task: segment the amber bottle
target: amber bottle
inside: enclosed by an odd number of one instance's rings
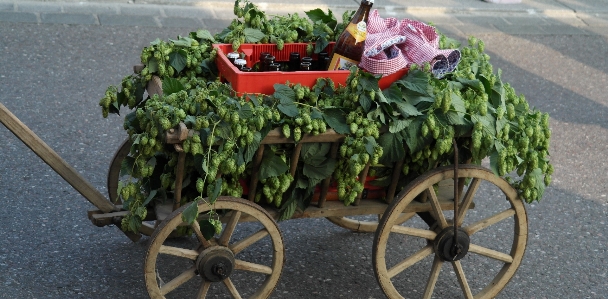
[[[329,65],[328,70],[347,70],[353,65],[358,65],[364,50],[364,43],[367,33],[367,23],[371,7],[373,6],[374,0],[362,0],[359,8],[354,15],[346,29],[342,32],[334,46]]]

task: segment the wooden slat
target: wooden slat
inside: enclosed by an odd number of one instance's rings
[[[468,235],[470,236],[481,230],[499,222],[508,218],[512,216],[516,213],[514,209],[508,209],[502,212],[491,216],[476,222],[468,226],[463,228]]]
[[[91,184],[82,177],[77,170],[71,166],[24,124],[0,102],[0,122],[7,128],[29,148],[87,200],[100,210],[106,213],[117,211],[117,208]]]
[[[410,227],[400,226],[394,226],[391,228],[391,232],[412,236],[423,238],[430,240],[434,240],[437,235],[434,231]]]
[[[432,245],[428,245],[423,248],[417,252],[402,261],[387,271],[388,277],[392,278],[411,266],[422,260],[433,253],[433,249]]]
[[[196,267],[191,267],[193,268],[188,269],[167,283],[160,287],[160,292],[163,296],[164,295],[170,292],[192,278],[196,276]]]
[[[507,263],[512,263],[513,261],[513,257],[507,254],[483,247],[473,244],[469,244],[469,252],[476,253],[487,257]]]
[[[308,143],[319,142],[323,143],[336,142],[343,140],[345,138],[344,135],[336,133],[333,129],[329,129],[325,132],[317,135],[309,134],[303,134],[301,140],[297,143]],[[295,143],[292,137],[286,138],[282,133],[281,128],[277,128],[270,131],[262,141],[261,144],[268,144],[291,143]]]

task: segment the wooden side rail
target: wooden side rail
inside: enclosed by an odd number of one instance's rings
[[[93,186],[87,181],[71,166],[24,124],[0,102],[0,122],[7,128],[29,148],[75,189],[85,198],[100,210],[106,213],[117,211],[117,207],[113,204]]]

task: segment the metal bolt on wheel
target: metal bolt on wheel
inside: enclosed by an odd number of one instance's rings
[[[442,210],[434,186],[442,180],[455,178],[452,166],[441,167],[424,174],[411,183],[398,195],[385,212],[376,232],[373,250],[373,267],[379,284],[388,298],[452,298],[462,296],[466,298],[493,298],[502,290],[515,273],[523,258],[527,240],[527,216],[524,206],[515,189],[504,180],[485,168],[473,165],[461,165],[458,174],[460,180],[467,180],[468,184],[459,201],[457,223],[449,218],[454,212]],[[430,212],[436,223],[430,227],[414,226],[410,220],[404,226],[398,223],[401,212],[415,197],[426,192],[432,207]],[[457,240],[453,239],[454,225],[458,230]],[[419,279],[418,284],[411,283],[411,279]],[[449,262],[451,269],[442,265]],[[457,247],[458,251],[452,251]]]

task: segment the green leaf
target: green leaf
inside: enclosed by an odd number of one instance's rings
[[[387,164],[398,161],[405,157],[405,152],[403,146],[403,142],[401,134],[394,134],[389,132],[381,135],[378,141],[380,145],[384,150],[383,155],[380,159],[381,164]]]
[[[463,116],[466,112],[465,104],[463,99],[462,98],[462,97],[455,93],[450,93],[451,97],[451,104],[455,111],[456,111]]]
[[[369,112],[371,108],[372,104],[372,100],[370,98],[367,93],[361,93],[359,97],[359,102],[364,111],[365,112]]]
[[[313,10],[307,11],[305,12],[309,19],[313,21],[314,24],[318,21],[322,21],[320,22],[325,23],[331,28],[333,28],[337,25],[337,21],[330,10],[328,10],[328,14],[325,13],[322,9],[318,8]]]
[[[323,110],[323,118],[328,125],[335,131],[340,134],[346,134],[350,133],[350,129],[346,122],[346,116],[343,110],[336,108],[328,108]]]
[[[317,54],[321,52],[326,48],[329,43],[329,42],[324,36],[320,37],[315,41],[315,46],[314,53],[318,53]]]
[[[490,103],[496,108],[501,107],[506,110],[506,103],[505,105],[506,97],[506,93],[503,84],[500,80],[497,80],[494,85],[491,92],[490,97]]]
[[[372,74],[368,73],[362,73],[362,74],[359,78],[359,85],[361,85],[362,86],[364,90],[368,91],[373,90],[378,91],[379,87],[378,82],[380,77],[373,76]]]
[[[307,177],[311,179],[320,180],[324,179],[330,176],[335,170],[336,160],[330,158],[322,157],[316,157],[308,161],[312,163],[304,163],[303,170],[303,174]]]
[[[198,215],[198,201],[193,201],[182,213],[182,220],[187,223],[192,224],[194,222]]]
[[[266,36],[261,30],[253,28],[246,28],[242,31],[245,37],[245,42],[250,43],[254,43],[258,42],[264,38]]]
[[[208,40],[214,43],[215,41],[214,37],[211,34],[208,30],[201,29],[196,32],[196,37],[202,40]]]
[[[400,101],[398,102],[394,102],[397,111],[405,118],[412,116],[415,116],[422,115],[415,106],[405,101]]]
[[[490,168],[493,173],[497,176],[499,176],[498,164],[499,162],[499,157],[498,151],[494,150],[493,150],[489,156],[490,162]]]
[[[395,84],[391,84],[391,86],[381,91],[381,93],[383,97],[381,95],[381,102],[391,103],[401,101],[403,101],[403,93],[400,88],[396,85]]]
[[[481,81],[477,79],[470,80],[462,78],[456,78],[456,80],[466,86],[468,86],[476,90],[481,92],[485,92],[485,88]]]
[[[280,212],[280,217],[279,215],[278,221],[288,220],[292,217],[296,210],[298,205],[298,201],[293,197],[292,198],[288,203],[284,204],[284,205]],[[294,189],[294,193],[295,191],[297,189]]]
[[[392,133],[396,133],[401,131],[409,126],[413,120],[414,119],[411,118],[407,119],[397,119],[389,123],[389,132]]]
[[[220,124],[216,126],[215,131],[215,136],[218,137],[219,137],[225,140],[230,139],[232,134],[232,129],[231,125],[225,122],[221,122]]]
[[[384,113],[381,108],[377,107],[377,108],[373,110],[367,114],[367,118],[371,119],[372,120],[379,119],[382,124],[386,124],[385,114]],[[349,133],[351,131],[349,131],[345,133]],[[387,107],[390,108],[390,106]]]
[[[220,177],[215,180],[212,194],[210,195],[208,199],[211,204],[215,203],[215,202],[220,194],[221,194],[222,188],[222,178]]]
[[[165,78],[162,83],[163,95],[165,96],[185,90],[185,88],[181,82],[177,79],[173,78]]]
[[[196,117],[192,115],[187,115],[185,119],[184,120],[184,125],[185,123],[188,127],[192,127],[196,122]]]
[[[202,219],[199,223],[200,229],[203,236],[206,240],[210,240],[215,235],[216,231],[216,229],[213,223],[207,219],[203,220]]]
[[[264,153],[259,172],[259,179],[263,180],[270,177],[278,176],[287,172],[289,169],[288,165],[278,156],[274,154],[274,152],[270,150],[265,150]]]
[[[430,138],[431,137],[423,137],[421,133],[421,127],[424,120],[420,118],[416,118],[408,127],[408,128],[402,132],[405,133],[405,141],[409,149],[409,153],[415,153],[423,149]]]
[[[130,156],[126,156],[121,163],[120,177],[121,176],[122,176],[132,175],[132,171],[134,168],[135,160],[136,159]]]
[[[400,85],[405,88],[420,95],[426,96],[430,96],[429,92],[429,74],[425,72],[419,70],[409,71],[405,77],[394,83]]]
[[[254,135],[254,141],[250,144],[249,144],[245,150],[243,157],[245,163],[250,163],[248,162],[252,161],[253,157],[257,151],[260,145],[260,143],[262,139],[260,132],[255,132]]]
[[[539,168],[535,168],[529,175],[535,177],[536,184],[534,186],[538,193],[538,198],[542,198],[543,195],[545,190],[544,179],[543,173],[541,169]]]
[[[154,197],[156,196],[157,190],[151,190],[150,193],[146,199],[143,203],[142,206],[147,206]]]
[[[187,65],[187,56],[188,54],[183,50],[181,50],[177,52],[171,52],[169,55],[169,63],[178,73],[182,71]]]
[[[238,111],[239,113],[239,117],[242,119],[249,119],[253,117],[253,111],[250,105],[245,105],[241,107],[242,108]]]
[[[151,74],[152,73],[158,72],[158,61],[154,58],[153,57],[148,60],[147,66]]]
[[[377,145],[376,139],[370,136],[367,136],[363,138],[364,145],[368,154],[371,155],[375,154],[374,153],[374,150]]]
[[[275,98],[279,99],[280,102],[277,108],[286,115],[291,117],[295,117],[299,115],[299,111],[295,103],[295,92],[289,86],[282,84],[274,84],[275,91],[273,95]]]
[[[309,160],[315,157],[325,157],[329,151],[331,147],[332,146],[328,143],[304,143],[300,152],[300,156],[305,163]]]

